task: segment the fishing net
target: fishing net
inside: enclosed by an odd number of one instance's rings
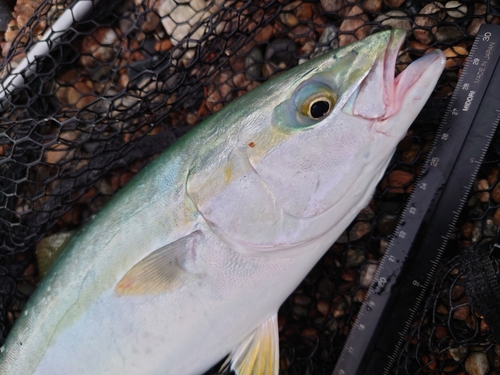
[[[495,1],[445,1],[441,2],[389,0],[254,1],[193,0],[41,1],[18,0],[11,10],[12,19],[0,37],[3,58],[0,69],[5,84],[0,99],[0,342],[5,338],[40,277],[35,251],[48,251],[102,207],[117,190],[128,182],[142,167],[200,121],[268,79],[321,53],[385,29],[401,28],[407,31],[407,40],[399,56],[396,71],[401,71],[412,61],[435,48],[443,49],[447,57],[446,68],[430,101],[401,143],[374,197],[293,294],[285,302],[279,312],[281,374],[331,374],[379,262],[427,152],[479,26],[484,23],[500,24],[500,4]],[[478,311],[489,303],[472,299],[482,291],[480,282],[466,284],[464,274],[476,275],[479,271],[464,259],[472,244],[495,238],[500,219],[500,157],[494,143],[480,173],[439,275],[394,371],[400,374],[430,373],[443,374],[496,374],[500,369],[500,346],[484,317],[492,314]],[[28,67],[13,75],[27,53],[50,29],[57,35]],[[492,245],[481,252],[490,276],[488,285],[497,283],[499,251]],[[75,6],[69,27],[64,32],[54,26],[67,10]],[[90,4],[87,15],[77,9],[83,3]]]

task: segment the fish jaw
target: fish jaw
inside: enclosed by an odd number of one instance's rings
[[[420,111],[433,89],[439,76],[438,72],[443,70],[445,62],[444,53],[440,50],[435,50],[412,63],[398,76],[394,78],[394,70],[398,52],[405,38],[405,33],[400,30],[394,30],[391,35],[384,57],[378,59],[356,92],[350,100],[351,105],[346,107],[343,111],[374,121],[373,130],[389,135],[390,131],[385,120],[397,115],[403,110],[408,118],[414,118]],[[382,95],[373,95],[374,92],[378,92],[382,88]],[[409,102],[414,104],[410,107],[406,106]]]

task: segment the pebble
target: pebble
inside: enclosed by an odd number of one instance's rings
[[[467,6],[463,4],[458,1],[452,0],[453,1],[448,1],[445,5],[446,13],[451,17],[457,19],[464,17],[467,13]]]
[[[383,0],[367,0],[362,3],[362,5],[363,9],[367,12],[372,13],[378,13],[381,11],[382,7]]]
[[[413,35],[417,40],[425,45],[427,45],[431,43],[433,39],[433,33],[435,33],[437,29],[436,25],[440,22],[439,21],[444,19],[446,14],[443,10],[443,4],[436,2],[432,2],[423,7],[415,19],[415,23],[416,27],[413,31]],[[431,28],[432,32],[428,30]]]
[[[451,358],[457,362],[460,362],[464,358],[467,353],[467,347],[461,345],[456,348],[452,348],[448,349],[448,353],[450,354]]]
[[[302,3],[299,1],[295,1],[285,6],[278,16],[282,23],[283,22],[287,27],[291,28],[295,27],[299,22],[299,19],[295,16],[293,11]]]
[[[351,241],[355,241],[361,238],[370,232],[372,228],[372,226],[370,222],[362,221],[357,221],[349,231],[349,240]]]
[[[468,53],[468,52],[464,47],[460,46],[455,46],[448,48],[443,51],[447,60],[446,61],[445,68],[449,69],[455,67],[461,68],[463,66],[465,58],[467,57]]]
[[[317,303],[317,308],[320,313],[324,316],[328,316],[330,308],[330,303],[324,300],[319,300]]]
[[[92,34],[85,37],[82,42],[81,51],[82,55],[80,57],[79,62],[86,67],[94,67],[103,62],[111,62],[116,56],[116,47],[119,42],[117,34],[113,29],[106,27],[100,27],[93,32]]]
[[[325,11],[326,12],[335,12],[342,8],[342,7],[346,5],[346,1],[344,0],[321,0],[320,2],[322,7]]]
[[[489,200],[490,196],[489,192],[486,191],[489,187],[488,181],[486,179],[482,179],[480,180],[479,180],[477,185],[477,189],[479,192],[477,193],[478,197],[478,200],[483,203],[487,203]]]
[[[391,193],[401,194],[406,192],[410,192],[412,187],[411,184],[414,178],[413,174],[405,171],[399,170],[395,170],[389,173],[388,178],[384,178],[381,183],[382,189],[388,188],[388,191]]]
[[[290,68],[296,61],[295,57],[297,48],[294,42],[286,38],[281,39],[277,39],[271,42],[266,49],[264,57],[264,61],[266,61],[263,66],[262,71],[264,77],[268,78],[278,71]]]
[[[399,28],[397,29],[402,29],[408,32],[412,30],[412,25],[407,15],[404,11],[396,10],[391,10],[384,14],[379,15],[374,21],[380,23],[384,26],[387,26],[394,29]]]
[[[349,248],[346,253],[346,259],[345,266],[348,267],[357,267],[361,265],[366,261],[366,257],[365,252],[363,248]]]
[[[435,39],[439,42],[446,43],[452,43],[457,41],[467,36],[465,31],[462,30],[459,25],[449,25],[447,26],[442,26],[438,27],[434,34]]]
[[[248,80],[255,80],[261,77],[262,73],[263,59],[263,55],[259,47],[254,47],[248,54],[245,60],[245,74]]]
[[[207,3],[205,0],[193,0],[179,4],[174,0],[163,0],[160,5],[158,11],[163,26],[170,37],[173,44],[176,45],[188,35],[190,35],[188,47],[194,47],[197,45],[197,41],[202,37],[206,30],[206,27],[199,27],[193,32],[193,27],[209,15],[209,12],[206,11]]]
[[[365,288],[361,289],[359,289],[357,290],[355,295],[353,299],[354,302],[361,303],[363,302],[365,298],[367,293],[367,289]]]
[[[376,272],[378,265],[376,264],[371,263],[364,265],[360,272],[359,282],[359,286],[363,288],[368,288]]]
[[[491,192],[491,197],[496,203],[500,203],[500,183],[497,183]]]
[[[369,35],[370,30],[370,26],[367,24],[369,20],[368,16],[364,14],[363,9],[358,6],[353,6],[349,12],[348,11],[347,17],[342,23],[339,30],[342,33],[339,37],[339,46],[341,47],[356,41],[364,38]]]
[[[488,359],[486,354],[481,352],[471,352],[467,357],[465,361],[465,370],[468,375],[483,375],[487,374],[490,366],[489,365]]]
[[[406,0],[384,0],[384,4],[389,7],[392,8],[398,8],[403,4],[404,4]]]
[[[338,39],[337,37],[338,33],[338,29],[334,26],[327,26],[324,30],[320,38],[319,39],[318,44],[314,52],[309,56],[312,58],[319,56],[330,50],[338,49]]]
[[[396,216],[398,215],[388,212],[383,212],[378,215],[376,224],[376,228],[379,233],[386,236],[391,234],[396,226],[398,217]]]
[[[497,226],[499,226],[500,224],[500,208],[497,208],[494,213],[493,218],[493,223]]]

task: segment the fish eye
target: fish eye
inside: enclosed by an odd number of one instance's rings
[[[300,111],[302,115],[310,118],[315,120],[319,120],[327,116],[331,112],[335,105],[337,100],[337,96],[332,92],[322,92],[311,95],[304,100],[300,106]]]

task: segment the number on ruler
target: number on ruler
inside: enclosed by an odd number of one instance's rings
[[[464,83],[462,87],[462,90],[468,90],[469,88],[469,83]]]

